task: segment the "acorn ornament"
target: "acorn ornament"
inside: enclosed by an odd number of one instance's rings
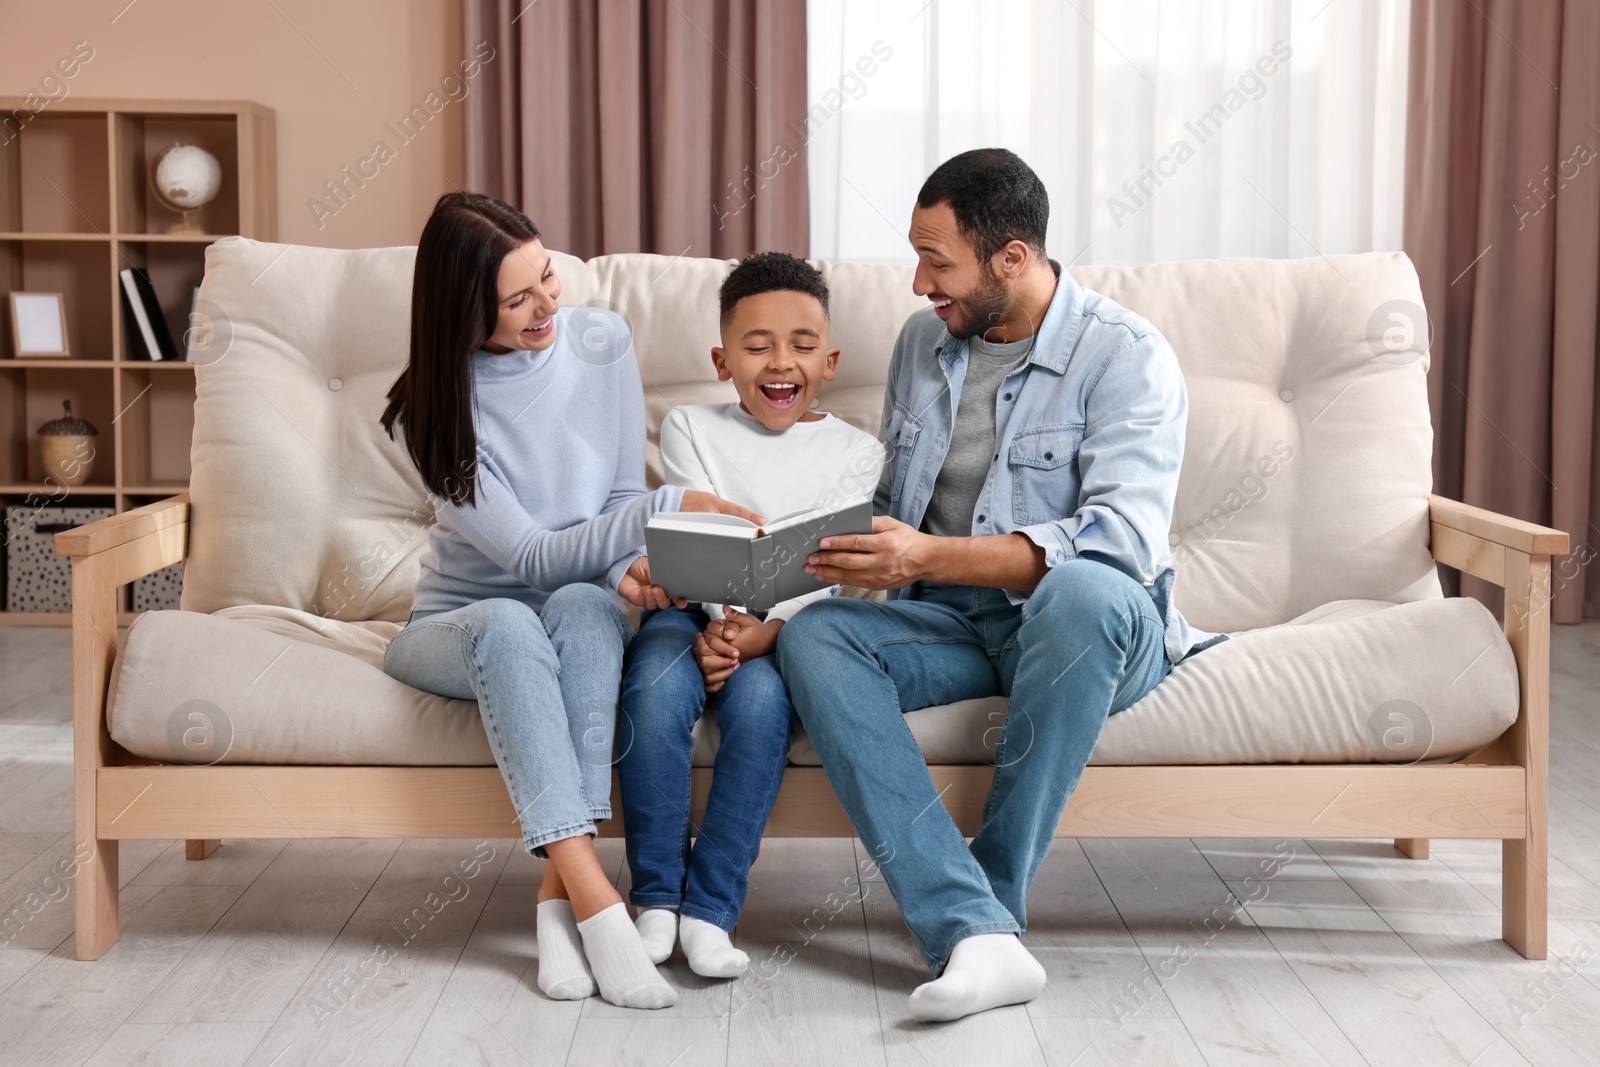
[[[90,422],[73,417],[71,400],[63,400],[64,416],[47,422],[39,428],[41,461],[47,477],[67,486],[79,486],[87,480],[92,470],[95,458],[95,449],[92,438],[98,435],[98,431]]]

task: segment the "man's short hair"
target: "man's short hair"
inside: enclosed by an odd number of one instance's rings
[[[723,281],[719,294],[721,323],[725,325],[731,318],[738,302],[747,297],[775,291],[794,291],[814,297],[821,305],[825,318],[829,316],[829,291],[820,271],[803,260],[785,252],[767,251],[753,254],[743,259]]]
[[[960,233],[972,244],[980,260],[987,260],[1012,240],[1020,240],[1043,256],[1049,212],[1048,193],[1036,173],[1017,154],[1002,148],[985,148],[961,153],[945,161],[927,178],[918,195],[918,205],[924,209],[948,202],[954,214]]]

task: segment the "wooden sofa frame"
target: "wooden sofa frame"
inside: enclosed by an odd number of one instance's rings
[[[1546,958],[1550,565],[1569,550],[1567,534],[1435,496],[1429,498],[1433,558],[1505,588],[1504,628],[1519,667],[1520,709],[1517,721],[1495,742],[1454,764],[1088,766],[1056,831],[1057,836],[1100,837],[1392,838],[1402,854],[1425,860],[1430,837],[1502,840],[1502,937],[1525,958]],[[109,675],[118,650],[116,596],[121,585],[185,559],[190,500],[183,494],[55,535],[56,552],[72,557],[75,842],[93,847],[76,880],[76,959],[96,959],[119,937],[118,846],[125,839],[186,840],[189,859],[202,859],[224,838],[504,838],[517,836],[513,809],[497,767],[165,765],[127,753],[110,738],[105,718]],[[771,836],[856,836],[820,767],[790,767],[766,831]],[[966,834],[977,832],[992,767],[936,764],[929,767],[947,808]],[[711,771],[695,768],[693,817],[702,817]],[[603,836],[620,835],[619,819],[602,826]]]

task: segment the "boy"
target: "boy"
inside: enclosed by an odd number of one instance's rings
[[[749,872],[781,781],[792,731],[798,723],[772,655],[780,628],[808,603],[833,594],[835,586],[778,604],[763,617],[711,604],[646,612],[629,651],[622,686],[619,774],[637,927],[654,962],[664,961],[680,939],[692,971],[706,977],[733,977],[746,971],[749,957],[728,939],[746,898]],[[832,379],[839,351],[828,344],[828,291],[819,271],[789,254],[767,252],[747,257],[731,272],[720,289],[722,345],[710,354],[720,381],[734,381],[739,402],[675,407],[663,421],[661,446],[666,482],[689,489],[711,491],[772,518],[814,507],[841,507],[873,496],[885,453],[876,438],[810,406],[822,382]],[[697,830],[689,822],[692,728],[710,700],[715,700],[720,741],[704,820]]]

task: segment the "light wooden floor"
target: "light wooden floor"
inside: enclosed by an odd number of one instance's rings
[[[228,842],[206,862],[186,862],[181,844],[154,842],[123,846],[123,938],[98,962],[71,960],[72,899],[50,871],[71,852],[69,634],[65,629],[0,627],[0,919],[20,905],[28,919],[0,951],[0,1064],[631,1064],[682,1067],[701,1064],[1198,1064],[1547,1065],[1600,1063],[1600,622],[1555,629],[1550,960],[1524,961],[1498,940],[1498,843],[1436,841],[1430,861],[1401,859],[1388,841],[1059,841],[1033,887],[1027,943],[1049,970],[1049,986],[1036,1002],[937,1027],[909,1021],[906,996],[926,975],[883,883],[854,884],[860,845],[849,840],[769,841],[752,876],[754,885],[737,937],[755,964],[738,984],[697,979],[677,955],[665,967],[683,997],[675,1009],[654,1013],[622,1011],[599,1001],[552,1003],[536,991],[532,905],[540,864],[502,840],[475,878],[446,883],[445,875],[474,853],[472,842]],[[1260,900],[1227,921],[1205,922],[1232,892]],[[1265,857],[1294,855],[1267,883],[1242,884]],[[627,891],[620,841],[605,841],[602,853]],[[383,960],[382,938],[400,950]]]

